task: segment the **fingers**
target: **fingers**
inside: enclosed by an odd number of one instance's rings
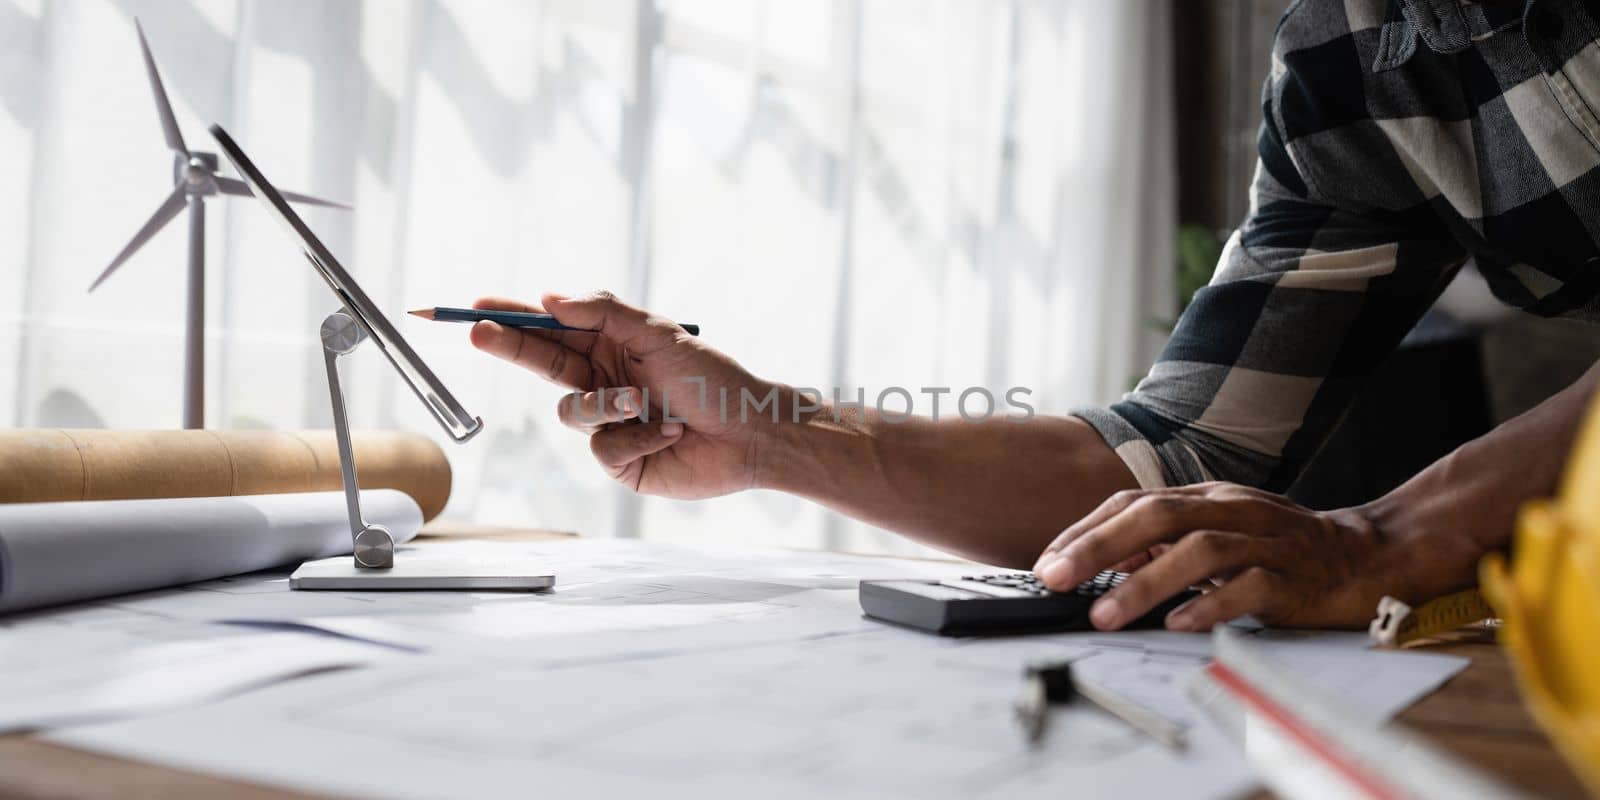
[[[1090,618],[1096,627],[1103,630],[1115,630],[1137,620],[1162,602],[1191,586],[1214,576],[1230,576],[1248,565],[1259,563],[1263,540],[1235,533],[1205,530],[1189,533],[1165,553],[1134,573],[1121,585],[1100,599],[1092,608]]]
[[[575,298],[554,294],[543,295],[543,306],[562,323],[567,326],[596,330],[636,354],[646,355],[674,344],[687,334],[674,323],[622,302],[609,292],[601,291]]]
[[[1262,567],[1251,567],[1221,587],[1191,600],[1168,614],[1165,625],[1170,629],[1181,631],[1208,631],[1215,625],[1227,622],[1249,614],[1261,615],[1281,605],[1287,595],[1288,583],[1283,577]]]
[[[641,408],[641,390],[629,387],[602,387],[590,392],[574,392],[563,396],[558,403],[558,417],[563,424],[585,433],[595,433],[607,424],[618,422],[637,417]]]
[[[1125,510],[1136,501],[1153,493],[1145,490],[1124,490],[1112,494],[1095,509],[1067,528],[1044,550],[1035,566],[1036,571],[1069,544],[1090,530]],[[1161,492],[1178,494],[1191,493],[1202,487],[1198,486],[1185,486],[1160,490]]]
[[[1087,531],[1124,510],[1143,494],[1137,490],[1123,490],[1112,494],[1091,512],[1068,527],[1051,542],[1043,552],[1034,567],[1036,572],[1055,558],[1064,547]]]
[[[472,309],[534,313],[546,313],[544,308],[538,305],[514,299],[492,296],[479,298],[472,305]]]
[[[1117,572],[1131,573],[1150,563],[1154,557],[1153,550],[1147,550],[1129,557],[1113,565],[1107,569]]]
[[[678,422],[655,422],[623,425],[597,432],[590,437],[591,452],[613,477],[618,477],[627,466],[638,459],[666,449],[681,439],[684,429],[683,424]]]
[[[1274,522],[1294,513],[1284,506],[1247,495],[1220,495],[1213,489],[1209,493],[1166,490],[1143,494],[1036,565],[1035,572],[1045,585],[1056,591],[1067,590],[1092,577],[1098,572],[1157,544],[1175,541],[1189,531],[1204,529],[1226,530],[1272,536]]]
[[[479,349],[520,366],[558,384],[575,389],[587,390],[593,385],[594,369],[586,354],[532,332],[515,330],[490,321],[480,321],[473,325],[470,335],[471,343]]]
[[[593,332],[537,329],[521,329],[519,333],[563,344],[586,355],[592,351],[597,338]],[[541,305],[504,297],[490,296],[480,298],[472,304],[473,309],[507,311],[529,313],[548,313]]]
[[[1091,609],[1091,620],[1098,629],[1123,628],[1187,587],[1213,577],[1227,580],[1222,588],[1187,602],[1167,615],[1167,626],[1175,630],[1202,630],[1250,613],[1266,624],[1345,624],[1368,615],[1375,590],[1362,588],[1363,566],[1382,542],[1370,524],[1355,524],[1334,514],[1311,511],[1282,496],[1232,484],[1216,483],[1179,488],[1119,493],[1059,536],[1035,566],[1035,574],[1053,591],[1069,591],[1110,564],[1132,574]]]

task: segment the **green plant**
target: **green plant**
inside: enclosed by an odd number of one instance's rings
[[[1174,315],[1170,318],[1148,318],[1147,323],[1152,329],[1167,333],[1174,328],[1177,320],[1192,300],[1196,292],[1208,283],[1220,259],[1223,245],[1222,240],[1213,229],[1198,223],[1180,224],[1176,232],[1175,288],[1177,301]],[[1130,392],[1141,376],[1133,376],[1128,385]]]
[[[1177,314],[1181,315],[1197,291],[1208,283],[1221,256],[1222,242],[1214,230],[1201,224],[1189,223],[1178,226],[1176,247],[1177,262],[1176,266]]]
[[[1176,233],[1176,256],[1175,271],[1176,307],[1173,317],[1150,317],[1146,323],[1153,329],[1169,333],[1176,324],[1177,319],[1192,301],[1194,294],[1208,283],[1221,255],[1222,242],[1212,229],[1197,223],[1181,224]]]

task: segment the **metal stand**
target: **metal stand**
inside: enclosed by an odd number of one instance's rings
[[[359,488],[345,405],[337,363],[339,357],[350,353],[368,338],[365,333],[343,310],[327,316],[319,327],[327,376],[349,525],[352,538],[355,567],[362,569],[391,569],[394,564],[394,542],[391,532],[382,525],[370,525],[365,522],[360,507]]]
[[[424,590],[443,589],[536,591],[551,588],[555,577],[516,559],[487,559],[415,553],[397,566],[393,533],[386,527],[365,522],[360,506],[359,485],[337,359],[352,352],[368,338],[364,329],[344,309],[329,315],[321,322],[320,330],[353,552],[353,562],[340,557],[305,562],[289,578],[292,589],[325,590]]]

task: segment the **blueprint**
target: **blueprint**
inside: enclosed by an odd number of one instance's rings
[[[305,631],[263,631],[231,626],[179,622],[113,609],[90,607],[0,619],[0,733],[147,714],[224,697],[234,693],[315,672],[366,665],[395,654],[394,650]]]
[[[989,639],[946,639],[879,625],[861,618],[853,586],[862,577],[951,574],[971,570],[963,565],[752,549],[710,550],[603,541],[517,545],[519,554],[546,553],[558,581],[556,592],[538,595],[404,594],[364,609],[362,596],[273,601],[272,576],[193,588],[209,595],[187,604],[152,595],[118,604],[121,614],[175,608],[192,616],[254,614],[260,618],[403,646],[414,652],[355,670],[309,677],[202,706],[115,722],[64,728],[47,735],[53,741],[122,756],[318,792],[381,797],[450,797],[519,794],[646,792],[651,798],[740,796],[979,797],[1091,791],[1221,798],[1250,790],[1255,780],[1236,748],[1184,695],[1184,688],[1210,656],[1210,637],[1161,631],[1063,634]],[[1255,629],[1251,635],[1308,685],[1346,700],[1355,712],[1375,721],[1390,717],[1462,669],[1464,659],[1368,649],[1362,637],[1340,633],[1286,633]],[[1109,689],[1187,728],[1187,749],[1171,751],[1093,706],[1071,705],[1053,711],[1049,736],[1030,748],[1016,726],[1011,707],[1025,663],[1066,659]]]

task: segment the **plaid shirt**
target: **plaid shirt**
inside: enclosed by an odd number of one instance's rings
[[[1366,379],[1410,330],[1468,258],[1474,261],[1498,299],[1534,314],[1600,321],[1600,10],[1579,0],[1501,0],[1477,4],[1446,0],[1297,0],[1277,29],[1248,218],[1227,243],[1211,284],[1197,293],[1149,375],[1117,404],[1073,411],[1094,426],[1146,487],[1225,479],[1278,491],[1286,489],[1335,426]]]

